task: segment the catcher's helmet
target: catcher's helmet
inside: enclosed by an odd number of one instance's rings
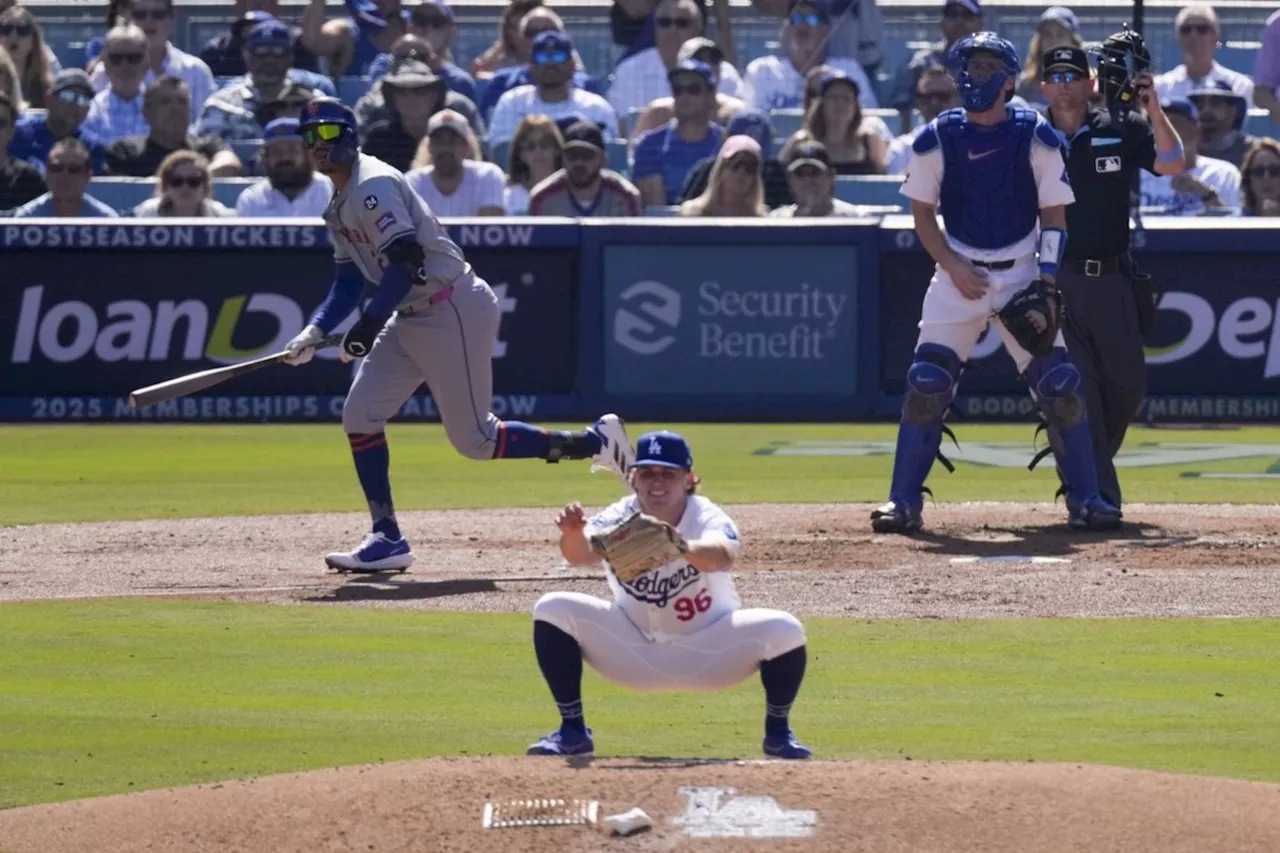
[[[310,101],[303,107],[299,120],[299,129],[308,148],[321,144],[328,145],[328,161],[334,165],[349,165],[355,161],[359,150],[357,123],[353,111],[338,99],[329,97],[320,97]],[[325,138],[316,134],[321,126],[337,126],[336,136]]]
[[[1133,78],[1150,68],[1150,55],[1142,35],[1126,27],[1123,31],[1109,36],[1098,49],[1098,77],[1100,94],[1109,107],[1125,110],[1136,107],[1137,87]]]
[[[1004,84],[1019,73],[1019,62],[1017,52],[1012,43],[993,32],[981,32],[958,39],[947,54],[947,64],[956,82],[965,110],[981,112],[992,108],[1004,93]],[[1002,69],[986,81],[978,82],[970,77],[967,68],[970,59],[975,52],[987,52],[999,57],[1003,65]],[[1011,94],[1004,99],[1009,100]]]

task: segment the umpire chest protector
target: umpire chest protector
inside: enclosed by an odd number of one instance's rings
[[[1032,145],[1037,143],[1060,149],[1060,137],[1036,112],[1019,108],[1009,108],[1007,119],[994,127],[971,124],[961,108],[945,111],[917,137],[913,150],[920,155],[940,147],[944,163],[939,208],[949,235],[974,249],[992,250],[1016,244],[1036,228],[1039,214],[1038,190],[1030,161]]]

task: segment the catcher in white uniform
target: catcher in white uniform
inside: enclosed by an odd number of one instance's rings
[[[581,684],[584,660],[610,681],[640,691],[717,691],[738,684],[759,670],[767,699],[763,751],[770,757],[807,760],[812,752],[798,742],[787,719],[805,674],[807,656],[805,628],[792,614],[772,609],[743,609],[730,572],[741,547],[739,533],[730,517],[709,499],[694,494],[699,483],[687,442],[678,434],[660,430],[640,437],[635,463],[627,477],[635,492],[588,519],[578,503],[567,505],[556,518],[563,557],[572,565],[597,566],[604,558],[613,601],[573,592],[548,593],[535,604],[533,637],[537,660],[561,715],[561,727],[527,749],[529,755],[588,755],[594,752],[593,736],[584,719]]]

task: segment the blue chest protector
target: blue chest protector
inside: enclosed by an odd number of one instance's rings
[[[944,165],[939,207],[948,235],[975,249],[991,250],[1013,245],[1035,230],[1039,214],[1038,190],[1031,164],[1031,148],[1036,143],[1059,149],[1062,143],[1056,131],[1034,111],[1010,107],[1008,119],[992,127],[975,125],[967,121],[963,109],[946,110],[918,135],[913,147],[916,153],[926,153],[937,147],[941,149]]]

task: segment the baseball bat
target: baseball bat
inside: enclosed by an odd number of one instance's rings
[[[288,355],[287,351],[281,351],[244,362],[185,375],[132,391],[129,397],[129,404],[136,409],[186,396],[215,386],[229,380],[269,365],[281,363]],[[339,345],[343,337],[342,333],[334,333],[325,337],[315,345],[317,349]]]

